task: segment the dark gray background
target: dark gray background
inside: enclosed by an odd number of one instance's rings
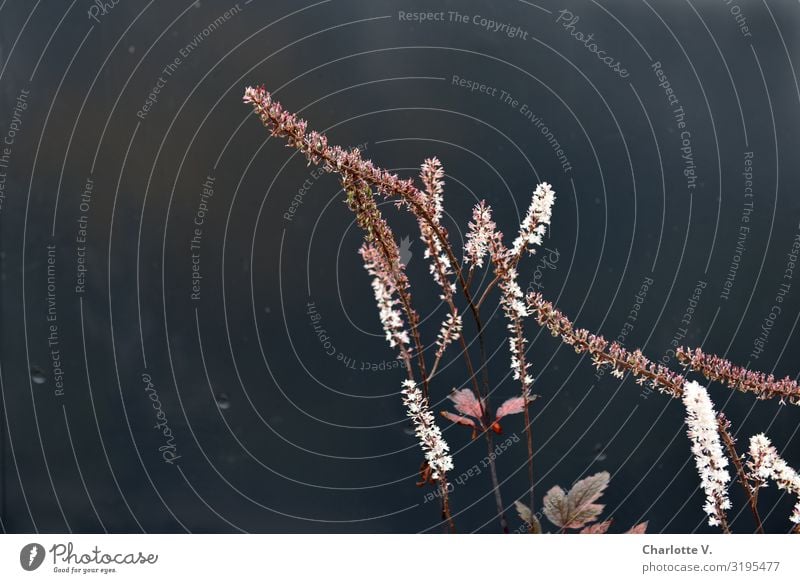
[[[800,5],[791,0],[737,2],[752,36],[742,35],[729,2],[692,0],[440,2],[252,1],[206,37],[201,32],[233,3],[121,1],[91,21],[89,1],[0,1],[0,138],[8,135],[19,92],[30,92],[13,144],[2,209],[2,503],[3,531],[104,532],[394,532],[439,531],[438,510],[414,484],[421,457],[399,401],[401,370],[361,371],[362,363],[391,363],[393,355],[382,339],[368,279],[355,252],[360,241],[333,176],[316,179],[290,221],[283,217],[311,169],[268,135],[240,100],[245,85],[262,83],[342,146],[367,142],[366,156],[411,177],[424,157],[438,154],[446,168],[447,227],[458,241],[477,199],[488,199],[507,238],[512,237],[537,181],[551,181],[558,195],[548,248],[558,251],[556,267],[534,274],[541,255],[528,260],[519,277],[523,288],[536,276],[545,294],[581,325],[616,338],[646,277],[654,279],[627,342],[659,360],[670,347],[698,281],[707,282],[682,344],[696,345],[780,376],[798,374],[800,281],[794,281],[759,359],[749,356],[773,305],[800,222],[798,144]],[[596,379],[594,368],[531,323],[528,330],[535,383],[536,496],[603,469],[612,472],[606,511],[618,532],[647,519],[652,532],[706,531],[680,403],[607,375]],[[713,400],[730,416],[742,445],[755,432],[766,431],[789,462],[798,467],[798,409],[711,387]],[[498,531],[486,473],[459,485],[451,497],[459,531]],[[566,173],[542,133],[508,104],[452,85],[453,75],[483,82],[513,95],[544,119],[572,165]],[[659,60],[685,110],[698,179],[695,191],[687,191],[676,123],[650,64]],[[438,309],[413,222],[388,210],[398,235],[411,237],[409,269],[423,315]],[[65,394],[56,395],[47,338],[47,245],[56,244],[56,305]],[[453,22],[401,23],[397,11],[430,11],[483,15],[527,30],[527,40]],[[192,301],[189,241],[203,183],[211,173],[216,179],[203,234],[201,300]],[[492,314],[489,341],[494,403],[518,393],[509,371],[502,313]],[[753,152],[754,206],[730,297],[720,297],[737,245],[743,206],[743,153]],[[94,182],[88,228],[86,292],[75,294],[77,218],[87,176]],[[152,377],[181,457],[174,465],[164,463],[142,374]],[[576,26],[628,68],[623,80],[555,23],[562,8],[581,17]],[[523,443],[498,458],[506,506],[526,494]],[[485,445],[459,426],[445,428],[459,475],[485,456]],[[770,531],[786,532],[792,500],[771,488],[762,493],[762,507]],[[136,116],[163,70],[199,33],[202,39],[172,74],[144,121]],[[306,312],[313,301],[336,352],[356,362],[354,370],[324,351]],[[445,371],[433,393],[438,401],[466,380],[457,362]],[[740,533],[752,530],[752,519],[744,512],[732,524]],[[522,420],[508,418],[505,434],[522,433]],[[423,329],[433,339],[441,307]],[[731,489],[737,516],[743,501],[734,484]]]

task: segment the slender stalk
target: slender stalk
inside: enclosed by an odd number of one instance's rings
[[[439,485],[442,495],[441,497],[442,501],[442,518],[447,522],[450,533],[455,535],[456,529],[451,513],[449,499],[449,495],[447,489],[447,483],[445,479],[441,479]]]
[[[507,521],[505,517],[503,504],[500,491],[500,487],[494,459],[494,453],[493,438],[491,434],[491,430],[488,429],[484,431],[486,436],[489,465],[495,500],[497,508],[499,522],[503,533],[508,535],[509,531]]]
[[[532,427],[532,423],[528,406],[529,392],[523,381],[522,388],[522,396],[526,401],[523,409],[525,429],[526,435],[528,475],[530,484],[529,501],[529,508],[535,509],[534,483],[533,440]],[[521,342],[522,334],[522,327],[518,322],[517,327],[517,343]],[[523,359],[520,367],[524,369],[524,355],[525,351],[521,350],[520,358]]]
[[[735,440],[730,432],[730,422],[723,413],[719,413],[717,421],[720,435],[735,468],[738,479],[747,497],[748,503],[754,518],[757,532],[764,535],[764,530],[757,506],[757,494],[758,488],[753,486],[747,476],[747,475],[735,446]]]

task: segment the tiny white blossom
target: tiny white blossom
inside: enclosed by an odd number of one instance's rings
[[[516,256],[526,247],[533,254],[533,246],[541,245],[547,226],[551,223],[552,209],[555,199],[554,192],[550,184],[545,182],[538,185],[533,194],[532,201],[520,228],[519,235],[513,243],[511,253]]]
[[[683,402],[687,411],[686,420],[688,427],[687,433],[692,443],[691,448],[701,480],[701,485],[706,495],[704,510],[709,517],[708,525],[715,526],[720,524],[724,518],[724,510],[731,508],[727,490],[731,475],[724,469],[729,463],[723,452],[718,430],[717,417],[707,390],[697,382],[691,381],[684,385]]]
[[[379,317],[384,330],[386,339],[391,347],[410,344],[410,338],[406,330],[401,311],[396,307],[402,302],[394,295],[395,288],[391,275],[387,269],[378,252],[373,246],[365,245],[361,250],[365,268],[369,274],[373,276],[371,284],[379,312]]]
[[[443,438],[440,430],[436,423],[433,415],[429,408],[427,399],[423,397],[422,392],[412,380],[404,380],[403,385],[404,389],[400,392],[403,396],[403,401],[407,409],[407,414],[412,420],[417,438],[424,453],[428,464],[432,471],[432,478],[444,480],[447,472],[454,468],[452,457],[449,454],[449,447]]]
[[[781,458],[768,438],[763,433],[751,437],[750,441],[748,466],[753,477],[762,480],[771,479],[775,481],[779,488],[796,496],[800,496],[800,475]],[[798,500],[793,509],[790,521],[800,525],[800,500]]]
[[[482,202],[475,206],[473,210],[473,221],[468,223],[468,229],[464,251],[464,258],[465,262],[471,262],[477,267],[483,267],[484,263],[484,257],[488,254],[490,240],[495,234],[496,225],[492,220],[491,208]]]
[[[436,359],[441,356],[448,345],[460,338],[462,330],[462,320],[460,315],[456,311],[456,314],[450,313],[443,322],[437,337],[436,344],[438,347],[436,354]]]

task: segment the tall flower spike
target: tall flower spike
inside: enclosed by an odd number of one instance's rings
[[[433,216],[438,223],[440,221],[443,211],[443,202],[444,170],[438,158],[434,157],[425,160],[421,167],[420,177],[425,187],[426,192],[433,208]]]
[[[514,259],[503,243],[500,233],[496,233],[489,239],[489,252],[499,283],[500,293],[500,305],[507,320],[508,338],[511,361],[510,365],[514,379],[521,381],[523,397],[529,398],[529,389],[533,382],[533,378],[528,374],[527,369],[531,366],[525,360],[525,345],[527,341],[524,334],[522,319],[529,315],[529,311],[524,299],[524,295],[517,281],[518,275],[514,266]]]
[[[437,158],[430,158],[425,160],[421,167],[420,177],[425,187],[425,197],[422,203],[425,213],[431,221],[426,220],[421,214],[417,216],[422,241],[425,245],[424,258],[431,260],[430,272],[435,282],[443,289],[442,300],[450,300],[455,290],[455,284],[449,279],[453,274],[453,269],[449,258],[443,247],[442,242],[436,234],[437,229],[446,239],[447,231],[440,225],[443,212],[443,201],[444,171],[441,164]]]
[[[692,442],[692,451],[701,480],[701,485],[706,495],[705,513],[709,516],[708,524],[712,526],[722,525],[727,530],[725,511],[731,507],[727,491],[730,475],[725,468],[729,462],[724,455],[718,431],[717,417],[707,390],[697,382],[687,382],[684,387],[683,402],[687,411],[686,421],[688,428],[687,434]]]
[[[365,268],[373,278],[372,286],[379,311],[379,316],[385,333],[386,339],[391,347],[410,344],[410,340],[400,311],[395,307],[401,303],[396,297],[396,286],[386,261],[374,244],[364,243],[360,250],[364,263]]]
[[[763,433],[751,437],[750,442],[748,467],[754,480],[759,483],[766,479],[773,479],[781,489],[800,498],[800,475],[785,462],[778,454],[776,449]],[[789,520],[796,524],[800,524],[800,499],[797,500]]]
[[[533,247],[541,244],[547,227],[551,221],[552,209],[555,199],[554,192],[550,184],[545,182],[538,185],[533,194],[532,201],[525,217],[520,227],[519,235],[513,243],[511,252],[513,256],[518,256],[525,247],[532,255],[535,251]]]
[[[547,328],[554,337],[558,337],[566,344],[572,346],[576,353],[587,352],[592,358],[592,362],[598,369],[603,366],[610,366],[617,376],[627,371],[636,378],[638,384],[649,383],[654,388],[676,398],[682,396],[685,379],[664,366],[650,360],[639,350],[629,351],[616,342],[609,343],[606,339],[581,328],[575,328],[573,323],[538,292],[531,292],[526,296],[527,304],[539,325]]]
[[[449,453],[449,447],[443,438],[440,430],[436,423],[427,401],[414,381],[406,380],[403,383],[403,402],[407,409],[407,416],[411,418],[415,430],[415,434],[425,455],[428,464],[432,471],[432,478],[446,482],[446,473],[454,468],[453,461]]]
[[[449,344],[459,339],[462,329],[462,322],[461,317],[458,313],[454,316],[451,312],[445,319],[437,337],[436,344],[437,345],[436,358],[440,358]]]
[[[490,239],[495,236],[496,225],[492,220],[492,212],[491,207],[487,205],[485,201],[482,201],[473,208],[473,220],[468,223],[468,229],[464,251],[464,261],[470,263],[477,267],[483,267],[484,258],[488,252]]]
[[[788,377],[778,380],[772,375],[751,371],[735,365],[728,361],[718,356],[706,354],[700,349],[679,348],[676,353],[679,362],[703,375],[709,380],[723,382],[733,389],[753,393],[758,399],[766,399],[776,397],[796,405],[800,405],[800,387],[797,382]]]

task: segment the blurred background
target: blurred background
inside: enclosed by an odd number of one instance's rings
[[[507,240],[513,237],[537,182],[550,181],[557,194],[552,230],[541,251],[520,268],[521,288],[541,291],[579,324],[675,367],[674,345],[697,346],[778,376],[799,375],[800,274],[794,266],[800,240],[799,89],[800,7],[796,1],[682,0],[359,2],[354,0],[202,2],[3,0],[0,4],[0,177],[2,460],[0,523],[4,532],[442,532],[438,506],[416,482],[421,456],[398,394],[403,374],[383,338],[368,278],[356,252],[361,240],[334,176],[323,175],[268,134],[241,100],[245,86],[261,83],[337,145],[361,145],[365,156],[403,176],[416,177],[422,159],[436,154],[446,167],[446,226],[460,249],[473,204],[485,198]],[[615,519],[614,533],[647,519],[650,532],[708,532],[681,403],[595,369],[531,322],[527,330],[537,401],[532,405],[537,505],[548,489],[606,469],[612,476],[603,517]],[[764,430],[790,464],[800,466],[797,432],[800,410],[710,385],[712,398],[731,420],[742,450],[751,435]],[[433,343],[442,315],[413,220],[385,206],[402,246],[427,340]],[[450,497],[459,531],[499,532],[488,473],[483,471],[458,483]],[[493,404],[515,395],[502,315],[491,301],[486,312]],[[512,530],[520,526],[512,502],[526,497],[525,447],[521,441],[496,459]],[[440,419],[455,458],[454,479],[485,459],[486,444]],[[762,514],[770,532],[787,532],[793,500],[772,487],[761,493]],[[459,360],[445,365],[433,390],[434,410],[448,409],[447,393],[467,383]],[[734,483],[733,530],[751,533],[754,524]],[[525,434],[521,418],[507,418],[501,440]]]

